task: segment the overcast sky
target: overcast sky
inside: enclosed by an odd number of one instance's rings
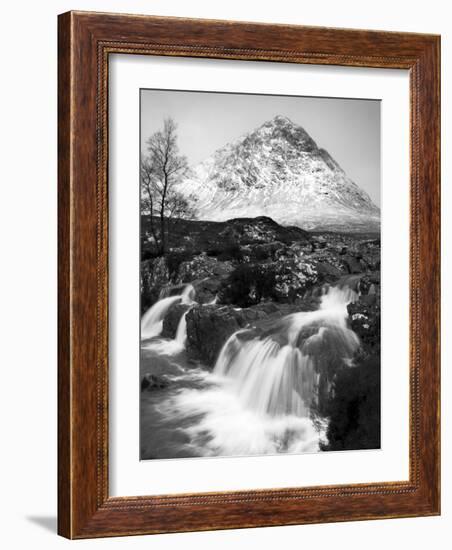
[[[286,116],[306,130],[319,146],[327,150],[356,184],[366,190],[376,205],[380,206],[380,102],[375,100],[340,99],[201,92],[189,92],[158,90],[141,90],[141,143],[144,151],[146,138],[163,127],[164,118],[171,117],[177,122],[180,152],[188,157],[190,165],[194,166],[209,156],[217,149],[240,136],[253,130],[277,115]]]

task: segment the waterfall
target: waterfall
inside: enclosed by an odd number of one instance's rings
[[[181,301],[181,296],[177,295],[161,299],[152,306],[143,316],[141,320],[141,339],[148,339],[160,335],[163,327],[163,320],[172,305]]]
[[[331,287],[326,290],[321,299],[320,307],[317,311],[296,313],[284,317],[269,331],[253,338],[247,338],[247,331],[238,331],[230,337],[221,350],[213,373],[227,378],[231,381],[240,400],[246,408],[259,414],[275,417],[283,415],[293,415],[299,417],[308,417],[311,405],[318,397],[320,378],[329,381],[332,364],[349,363],[359,344],[358,336],[347,326],[347,304],[357,298],[357,293],[348,288]]]
[[[262,332],[257,329],[241,329],[229,337],[220,352],[213,373],[200,366],[184,366],[181,373],[170,375],[177,391],[165,392],[155,410],[166,431],[174,432],[174,425],[184,436],[184,443],[178,439],[174,441],[175,456],[247,456],[267,454],[319,452],[321,441],[325,441],[328,421],[319,417],[315,423],[311,417],[312,406],[321,396],[328,396],[331,382],[338,366],[352,364],[353,355],[359,344],[358,336],[348,327],[347,304],[356,299],[358,295],[346,285],[324,289],[318,311],[296,313],[277,319],[271,327]],[[155,338],[142,344],[142,348],[154,358],[159,355],[169,359],[168,366],[184,365],[185,357],[183,351],[186,339],[186,314],[180,318],[175,339]],[[193,291],[186,287],[176,299],[193,304]]]
[[[182,316],[179,322],[176,333],[175,340],[181,347],[182,348],[186,347],[185,346],[186,341],[187,337],[187,327],[186,316],[189,310],[187,310]]]
[[[195,295],[195,290],[193,286],[194,285],[188,284],[184,287],[184,289],[181,295],[181,302],[185,304],[193,304]]]
[[[192,285],[188,284],[184,288],[181,294],[173,296],[164,297],[158,301],[150,308],[146,311],[141,320],[141,340],[152,338],[160,335],[162,331],[164,318],[173,304],[179,303],[188,304],[192,304],[193,302],[195,292]]]

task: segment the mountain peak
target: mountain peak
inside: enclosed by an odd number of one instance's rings
[[[291,119],[286,116],[281,115],[277,115],[263,124],[258,128],[247,136],[251,138],[255,136],[265,136],[272,141],[279,140],[283,142],[287,142],[288,145],[294,147],[298,150],[308,152],[317,150],[317,145],[315,142],[304,128],[298,124],[294,123]]]
[[[283,115],[277,115],[265,123],[266,124],[278,125],[283,124],[287,124],[294,125],[293,121],[288,117]]]
[[[303,229],[312,230],[324,229],[350,231],[379,230],[380,218],[379,210],[372,202],[369,196],[352,181],[328,152],[320,148],[303,127],[282,115],[277,115],[249,133],[219,149],[193,170],[193,175],[182,184],[181,191],[197,198],[198,218],[207,220],[222,221],[234,218],[268,216],[283,225],[295,225]]]

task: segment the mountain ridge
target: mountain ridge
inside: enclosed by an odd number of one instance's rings
[[[380,231],[380,212],[367,193],[353,182],[326,149],[320,148],[304,128],[286,117],[279,115],[218,149],[209,157],[194,168],[190,177],[181,184],[181,192],[196,199],[198,219],[218,221],[241,217],[268,216],[283,225],[295,225],[305,230],[368,231]]]

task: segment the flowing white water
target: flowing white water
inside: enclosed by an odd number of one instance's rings
[[[187,310],[182,316],[179,322],[176,333],[175,339],[178,344],[183,348],[184,348],[186,343],[187,337],[187,325],[186,316],[189,310]]]
[[[148,339],[160,335],[163,327],[163,320],[166,314],[172,305],[181,301],[181,296],[177,295],[161,299],[157,302],[142,316],[141,323],[141,339]]]
[[[176,303],[191,304],[193,303],[194,293],[193,285],[189,284],[184,287],[182,294],[178,295],[162,298],[146,311],[141,320],[141,340],[152,338],[160,335],[163,328],[163,321],[171,306]]]
[[[331,361],[338,363],[350,360],[359,344],[356,334],[347,327],[347,304],[356,298],[356,293],[348,288],[340,289],[332,286],[322,297],[319,310],[312,312],[303,312],[290,315],[284,318],[270,331],[265,335],[246,340],[243,330],[234,334],[226,343],[221,351],[214,369],[216,374],[230,378],[234,382],[236,391],[245,407],[258,413],[273,416],[288,415],[309,416],[310,407],[318,398],[319,384],[321,376],[327,383],[330,377],[328,371]]]
[[[216,456],[247,455],[284,452],[289,453],[318,451],[320,439],[325,438],[325,427],[317,430],[310,417],[311,407],[318,399],[321,392],[327,392],[335,370],[340,363],[349,364],[360,342],[355,333],[347,327],[347,304],[356,299],[357,294],[348,288],[331,287],[322,295],[320,308],[316,311],[297,313],[282,318],[266,333],[254,336],[252,331],[242,330],[232,335],[224,345],[219,356],[212,374],[202,370],[197,376],[204,381],[196,387],[183,387],[166,398],[158,407],[159,414],[173,421],[179,419],[184,428],[180,428],[188,437],[187,452],[199,456]],[[186,337],[185,319],[181,319],[176,340],[184,341]]]

